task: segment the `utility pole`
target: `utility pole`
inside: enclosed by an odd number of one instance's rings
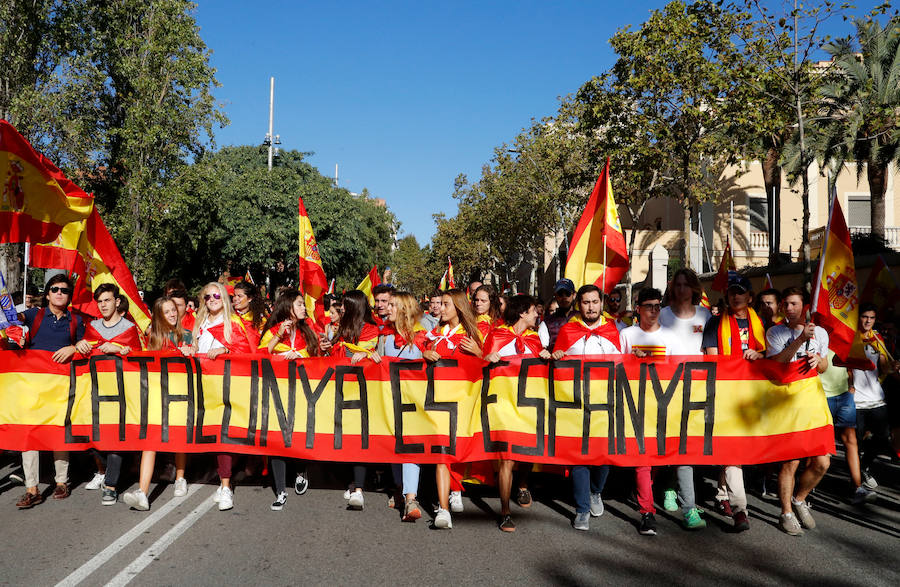
[[[278,154],[278,149],[277,145],[281,145],[280,135],[273,135],[274,117],[274,77],[270,77],[270,88],[269,117],[268,132],[265,137],[263,145],[268,146],[268,171],[272,171],[274,156]]]

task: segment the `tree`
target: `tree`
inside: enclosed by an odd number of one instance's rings
[[[407,235],[397,241],[397,247],[392,256],[391,265],[393,273],[393,284],[400,289],[408,291],[417,296],[430,294],[436,287],[436,282],[432,279],[434,271],[429,265],[430,247],[421,248],[414,235]]]
[[[827,103],[827,114],[821,125],[824,136],[823,145],[826,153],[833,153],[837,170],[842,168],[848,160],[856,161],[857,181],[861,179],[865,165],[871,200],[871,232],[883,240],[885,229],[885,198],[889,168],[892,163],[900,163],[900,59],[900,19],[895,16],[883,28],[877,20],[859,18],[855,20],[858,44],[848,38],[836,40],[824,47],[833,57],[835,64],[833,79],[821,88],[821,93]]]

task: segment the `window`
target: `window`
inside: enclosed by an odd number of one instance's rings
[[[751,231],[760,232],[768,232],[768,204],[765,195],[752,195],[748,197],[749,215],[749,223]]]
[[[870,195],[848,195],[848,207],[847,218],[849,226],[858,227],[869,227],[871,220],[871,202]]]

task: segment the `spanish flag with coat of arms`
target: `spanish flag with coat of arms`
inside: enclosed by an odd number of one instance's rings
[[[328,283],[324,271],[316,239],[301,196],[299,200],[299,281],[303,294],[308,317],[314,318],[316,322],[322,324],[324,320],[324,309],[320,306],[316,308],[316,302],[322,298],[328,289]]]

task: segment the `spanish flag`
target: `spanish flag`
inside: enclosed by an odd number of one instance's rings
[[[608,157],[605,166],[594,187],[584,211],[576,227],[570,246],[565,271],[565,277],[573,281],[577,287],[587,284],[594,284],[604,289],[604,293],[610,293],[629,269],[627,246],[613,197],[609,171],[610,165]]]
[[[861,301],[873,303],[877,306],[880,315],[897,306],[900,299],[900,286],[894,274],[887,265],[883,257],[879,255],[875,264],[872,268],[865,286],[862,292]],[[885,314],[881,318],[888,318]]]
[[[448,255],[448,269],[444,273],[441,279],[439,286],[439,290],[444,291],[455,288],[455,282],[454,278],[451,258]]]
[[[67,224],[82,221],[88,217],[93,207],[93,196],[86,193],[72,182],[49,160],[36,152],[28,142],[6,120],[0,120],[0,243],[20,242],[41,243],[55,240]]]
[[[364,292],[368,298],[370,306],[374,307],[374,296],[371,289],[380,284],[380,280],[378,275],[377,264],[370,271],[367,275],[357,287],[356,289]]]
[[[841,361],[848,361],[852,344],[857,333],[859,300],[854,260],[850,235],[837,197],[832,200],[832,211],[829,220],[825,243],[820,261],[812,308],[817,324],[829,332],[829,347]]]
[[[324,321],[324,309],[319,305],[318,311],[316,302],[322,298],[328,288],[328,283],[324,271],[318,247],[307,212],[301,196],[299,200],[299,283],[304,294],[304,298],[308,316],[315,319],[321,325]]]
[[[712,289],[721,293],[724,295],[727,291],[728,285],[729,272],[736,272],[737,270],[731,251],[730,244],[730,240],[726,240],[726,246],[722,257],[717,275],[712,284]]]

